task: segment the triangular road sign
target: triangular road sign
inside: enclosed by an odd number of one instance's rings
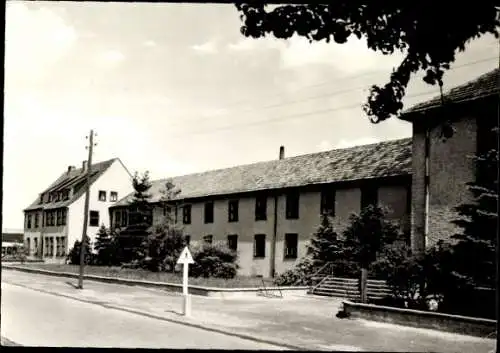
[[[194,262],[193,258],[187,246],[186,246],[181,253],[177,261],[177,264],[193,264]]]

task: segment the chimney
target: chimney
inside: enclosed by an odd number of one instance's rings
[[[87,170],[87,162],[85,159],[82,163],[82,173],[85,173]]]
[[[68,166],[67,173],[68,175],[71,171],[75,170],[75,167],[74,166]]]
[[[284,146],[280,146],[279,156],[279,160],[281,160],[285,158],[285,150]]]

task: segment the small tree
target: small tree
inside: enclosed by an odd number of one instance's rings
[[[329,216],[325,214],[321,216],[321,222],[314,234],[312,236],[310,243],[307,248],[306,254],[311,258],[315,268],[319,268],[329,262],[338,261],[342,248],[342,244],[333,228],[333,226]]]
[[[109,231],[103,224],[98,231],[95,243],[94,248],[96,252],[96,256],[95,260],[98,265],[103,265],[108,266],[112,265],[115,261],[115,250],[116,246],[114,240]]]
[[[149,172],[146,171],[141,177],[136,171],[132,179],[133,188],[135,192],[128,208],[128,226],[124,229],[120,231],[118,239],[119,245],[122,250],[123,262],[143,260],[148,254],[144,252],[145,248],[144,243],[147,238],[149,230],[152,224],[152,211],[153,207],[150,202],[151,196],[148,192],[152,185],[149,179]]]
[[[144,264],[152,271],[157,271],[166,270],[174,272],[176,267],[176,262],[182,250],[186,245],[186,240],[181,227],[177,226],[176,222],[173,216],[173,200],[180,194],[181,190],[177,188],[170,179],[165,183],[165,187],[161,191],[162,195],[159,202],[160,206],[163,210],[163,217],[160,222],[154,225],[150,232],[146,242],[144,243],[145,251],[148,255],[147,259]]]
[[[473,201],[456,207],[461,218],[452,222],[462,228],[461,232],[453,236],[458,242],[452,247],[456,265],[454,270],[461,276],[468,279],[471,285],[478,286],[488,286],[495,289],[496,283],[496,241],[498,228],[498,148],[495,144],[492,149],[476,157],[478,171],[476,181],[467,185],[474,197]],[[498,128],[493,129],[496,138],[494,139],[498,144]]]
[[[343,233],[344,240],[343,243],[343,250],[344,258],[348,261],[353,261],[357,263],[361,271],[360,285],[362,302],[367,302],[366,287],[370,265],[377,259],[377,254],[387,245],[399,240],[404,240],[397,227],[390,221],[386,219],[384,211],[379,206],[369,205],[361,210],[360,215],[352,214],[350,218],[350,224]]]
[[[67,257],[69,263],[75,265],[80,265],[80,261],[81,241],[77,240],[76,240],[73,247],[70,251]],[[93,259],[93,255],[90,244],[90,239],[87,235],[86,237],[85,244],[85,252],[84,263],[87,265],[91,264]]]

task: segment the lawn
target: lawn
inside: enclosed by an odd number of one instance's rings
[[[94,266],[85,266],[84,274],[109,277],[150,281],[182,284],[182,274],[176,274],[161,272],[152,272],[140,269],[129,269],[118,267]],[[262,279],[248,276],[238,276],[233,279],[209,278],[189,278],[189,284],[194,285],[208,287],[231,288],[254,288],[263,286]],[[28,267],[58,272],[79,273],[79,265],[53,264],[38,264],[25,265]],[[271,281],[265,279],[265,285],[268,287],[272,285]]]

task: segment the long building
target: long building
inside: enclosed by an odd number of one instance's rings
[[[238,251],[240,274],[268,277],[291,268],[299,258],[305,254],[307,243],[320,222],[320,214],[325,213],[332,215],[337,232],[341,232],[347,224],[350,214],[369,204],[378,204],[387,208],[392,219],[400,221],[401,230],[409,235],[410,226],[411,164],[412,141],[408,138],[373,144],[285,158],[284,147],[280,149],[279,159],[153,181],[149,191],[151,204],[158,204],[167,180],[171,180],[181,192],[175,199],[173,205],[183,205],[173,208],[178,224],[182,225],[191,242],[224,242]],[[111,227],[124,227],[129,225],[128,206],[133,198],[131,194],[110,207]],[[157,222],[163,215],[163,208],[156,206],[153,212],[152,222]]]

